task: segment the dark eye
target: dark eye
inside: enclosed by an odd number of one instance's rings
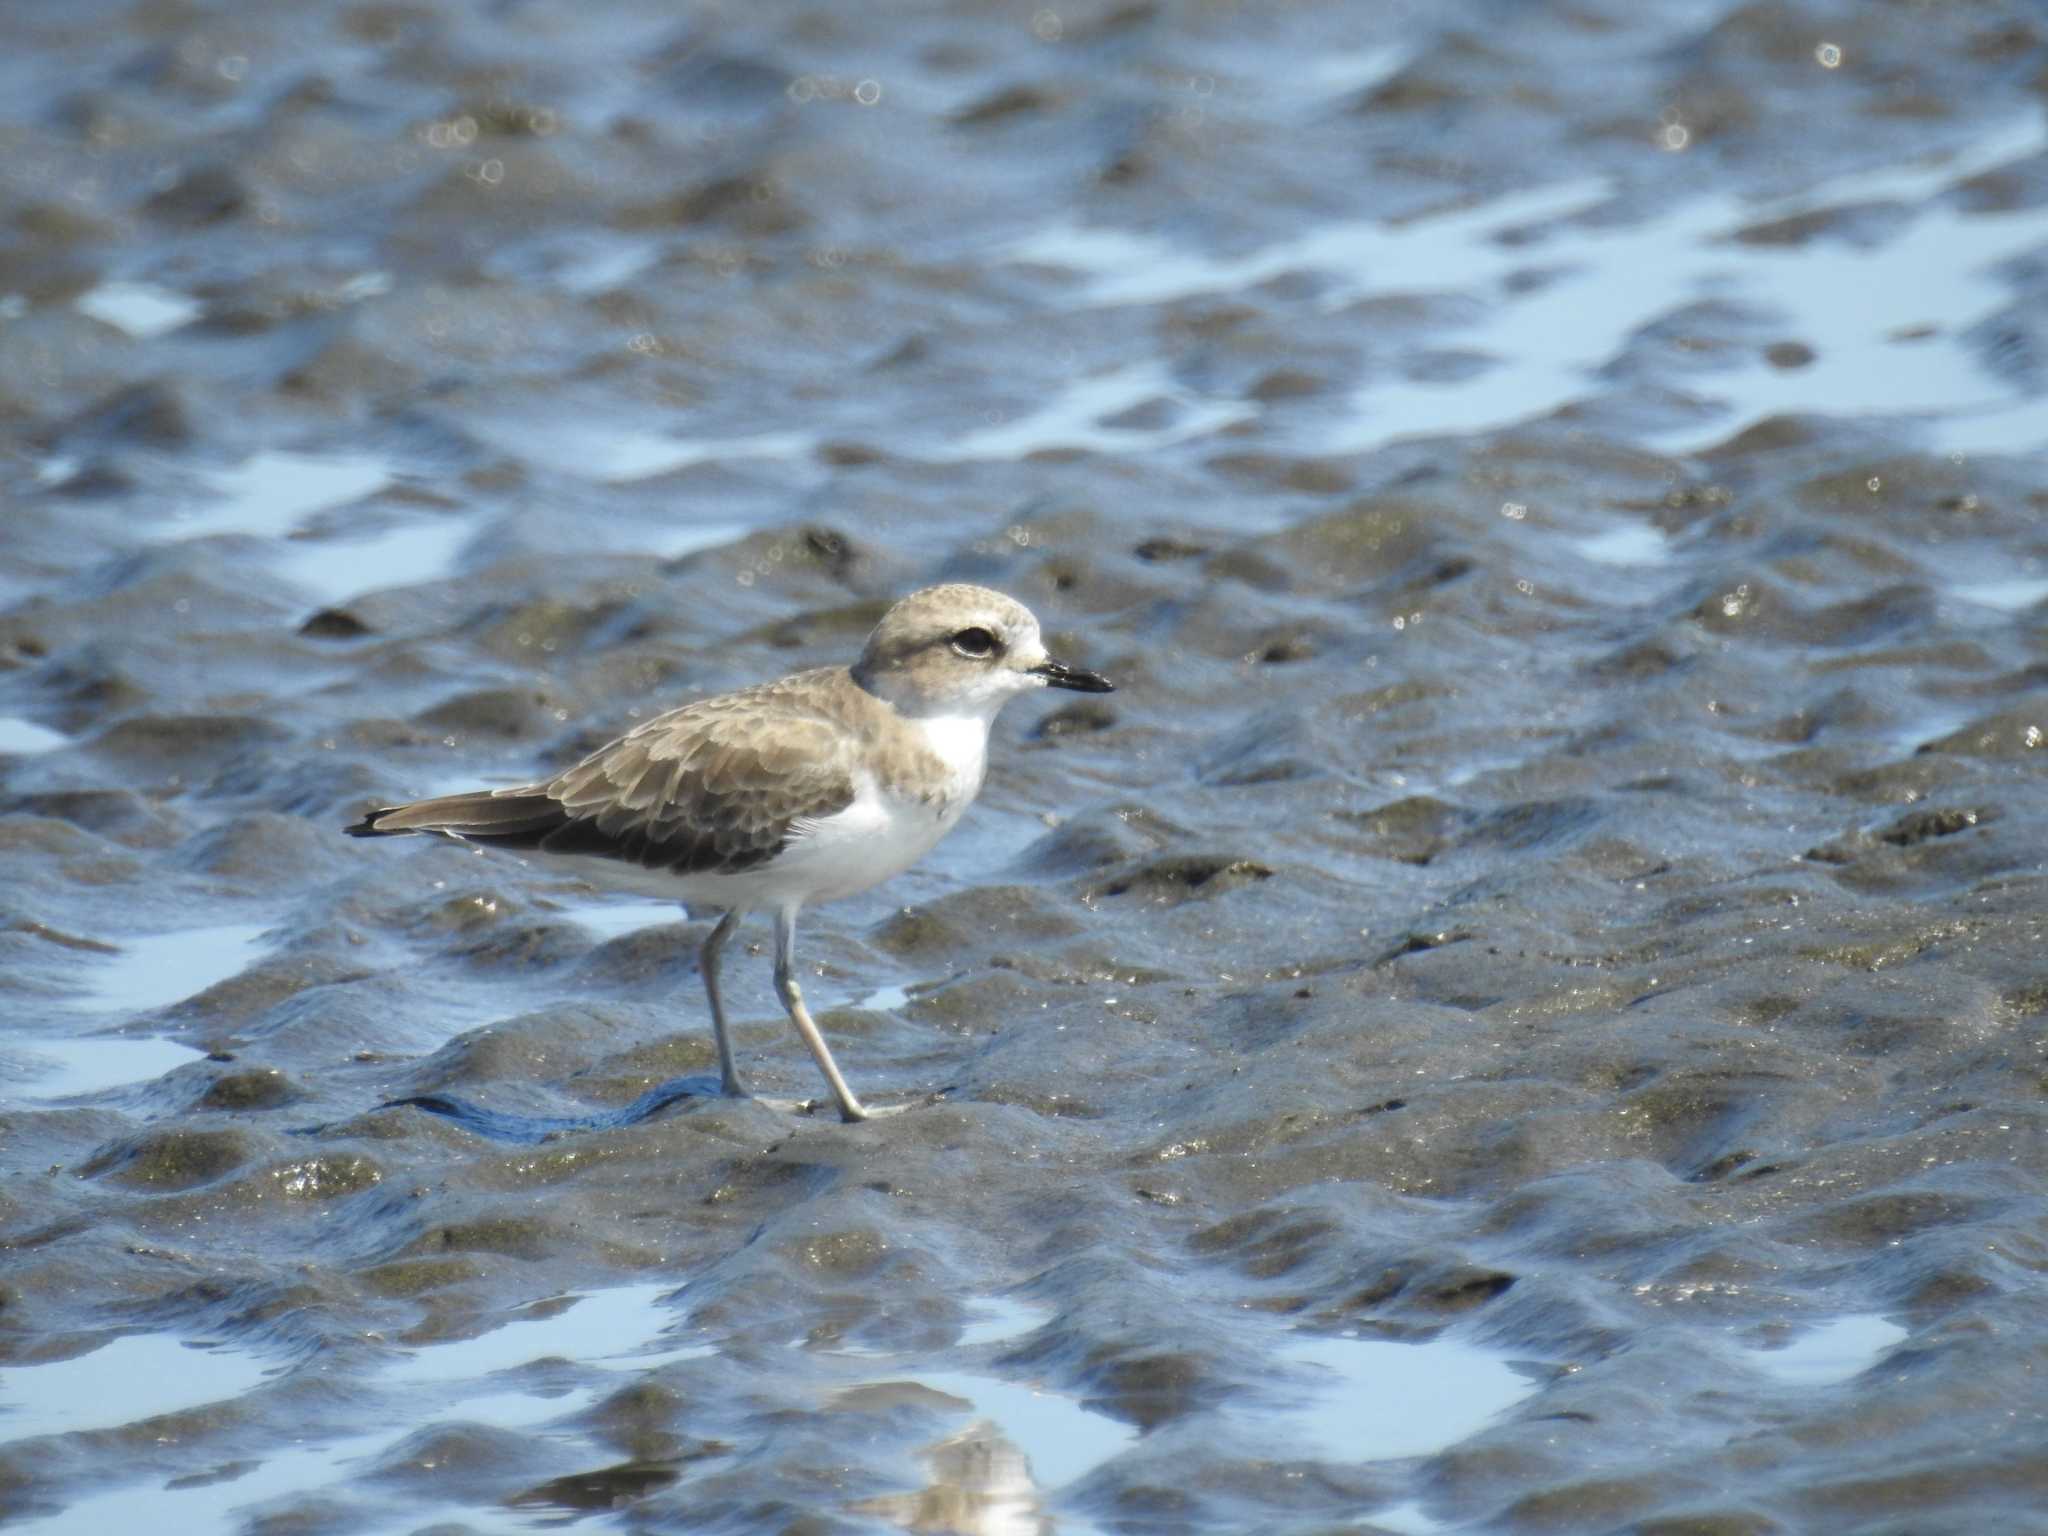
[[[970,659],[985,659],[993,655],[997,647],[997,641],[990,631],[979,627],[971,627],[958,632],[951,638],[951,646],[957,654]]]

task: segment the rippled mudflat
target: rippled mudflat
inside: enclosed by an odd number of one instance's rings
[[[1629,1531],[2030,1530],[2043,1507],[2048,1036],[2048,23],[2026,5],[1065,6],[100,5],[0,16],[0,1518],[19,1531]],[[1119,693],[1013,708],[969,822],[913,873],[805,919],[806,987],[862,1093],[903,1112],[853,1128],[787,1108],[817,1087],[756,951],[726,969],[760,1103],[710,1101],[692,919],[514,859],[338,836],[367,803],[525,778],[690,695],[849,655],[890,595],[952,576],[1012,590]]]

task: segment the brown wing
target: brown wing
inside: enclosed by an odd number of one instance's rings
[[[346,830],[360,836],[434,830],[490,846],[611,858],[680,875],[739,872],[765,862],[786,846],[803,821],[843,811],[853,801],[856,740],[844,725],[802,709],[764,689],[702,701],[649,721],[541,785],[441,797],[375,812]]]

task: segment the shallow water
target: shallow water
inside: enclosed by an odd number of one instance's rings
[[[0,1101],[53,1100],[97,1093],[155,1079],[177,1067],[203,1058],[204,1053],[170,1040],[122,1035],[65,1039],[21,1039],[13,1041],[0,1056],[5,1069],[6,1087],[0,1090]]]
[[[10,717],[0,720],[0,754],[12,756],[26,756],[54,750],[69,744],[69,739],[59,732],[30,720]]]
[[[113,941],[113,953],[103,959],[86,961],[68,976],[82,987],[78,1005],[94,1013],[136,1014],[157,1010],[199,994],[220,981],[236,976],[251,964],[263,946],[266,924],[231,923],[127,937]]]
[[[177,329],[203,314],[203,306],[185,295],[152,283],[104,282],[78,297],[74,305],[80,313],[113,326],[138,339],[149,339]]]
[[[6,1405],[0,1431],[7,1441],[46,1435],[106,1429],[240,1396],[254,1389],[270,1370],[262,1361],[227,1350],[196,1346],[166,1335],[131,1335],[113,1340],[87,1354],[48,1364],[0,1369],[0,1389]]]
[[[386,1368],[381,1379],[390,1384],[458,1383],[554,1358],[614,1369],[649,1370],[673,1361],[699,1358],[716,1353],[710,1344],[690,1344],[652,1350],[647,1346],[662,1340],[669,1324],[663,1302],[674,1288],[654,1284],[618,1288],[545,1301],[532,1309],[534,1316],[518,1318],[472,1339],[431,1345]]]
[[[178,518],[167,531],[188,538],[236,534],[276,540],[288,539],[313,515],[361,501],[391,484],[390,468],[374,456],[333,453],[317,454],[262,450],[236,466],[210,474],[206,497],[197,509]]]
[[[1259,1415],[1259,1432],[1295,1453],[1338,1463],[1375,1462],[1429,1455],[1459,1444],[1536,1390],[1537,1385],[1493,1353],[1448,1337],[1421,1343],[1313,1336],[1298,1338],[1267,1356],[1295,1378],[1280,1395],[1303,1397],[1298,1405]]]
[[[24,11],[0,18],[0,499],[0,1520],[11,1530],[825,1529],[978,1532],[2024,1530],[2039,1522],[2047,973],[2048,551],[2047,32],[2026,6],[1751,5],[928,9],[879,29],[846,9],[461,4]],[[694,961],[707,914],[593,892],[541,862],[338,834],[373,803],[536,777],[700,693],[848,657],[889,596],[943,578],[1010,589],[1118,693],[1020,702],[1000,721],[981,803],[918,869],[802,920],[803,983],[856,1088],[892,1115],[842,1128],[773,999],[767,926],[744,928],[725,975],[750,1101],[722,1101]]]
[[[1826,1387],[1848,1382],[1872,1369],[1889,1349],[1909,1337],[1909,1330],[1878,1315],[1839,1317],[1803,1333],[1781,1348],[1753,1353],[1751,1365],[1777,1381],[1796,1387]]]
[[[1074,1398],[1052,1391],[976,1373],[955,1371],[926,1371],[914,1377],[916,1384],[958,1402],[957,1415],[1012,1445],[1021,1459],[1018,1480],[1037,1490],[1041,1497],[1074,1483],[1136,1441],[1136,1432],[1128,1425],[1088,1409]]]

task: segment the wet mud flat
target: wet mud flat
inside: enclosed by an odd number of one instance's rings
[[[877,27],[834,8],[363,6],[29,8],[0,23],[0,1405],[0,1515],[12,1529],[913,1531],[1901,1531],[2045,1528],[2048,1230],[2048,406],[2042,402],[2048,43],[2028,9],[1773,5],[1413,10],[933,9]],[[848,656],[891,596],[949,577],[1012,591],[1119,693],[1012,707],[968,821],[917,870],[803,922],[804,988],[862,1096],[901,1111],[866,1124],[691,1092],[716,1070],[693,961],[703,922],[516,859],[339,836],[367,803],[528,777],[689,696]],[[751,928],[725,975],[748,1076],[775,1101],[817,1091]]]

